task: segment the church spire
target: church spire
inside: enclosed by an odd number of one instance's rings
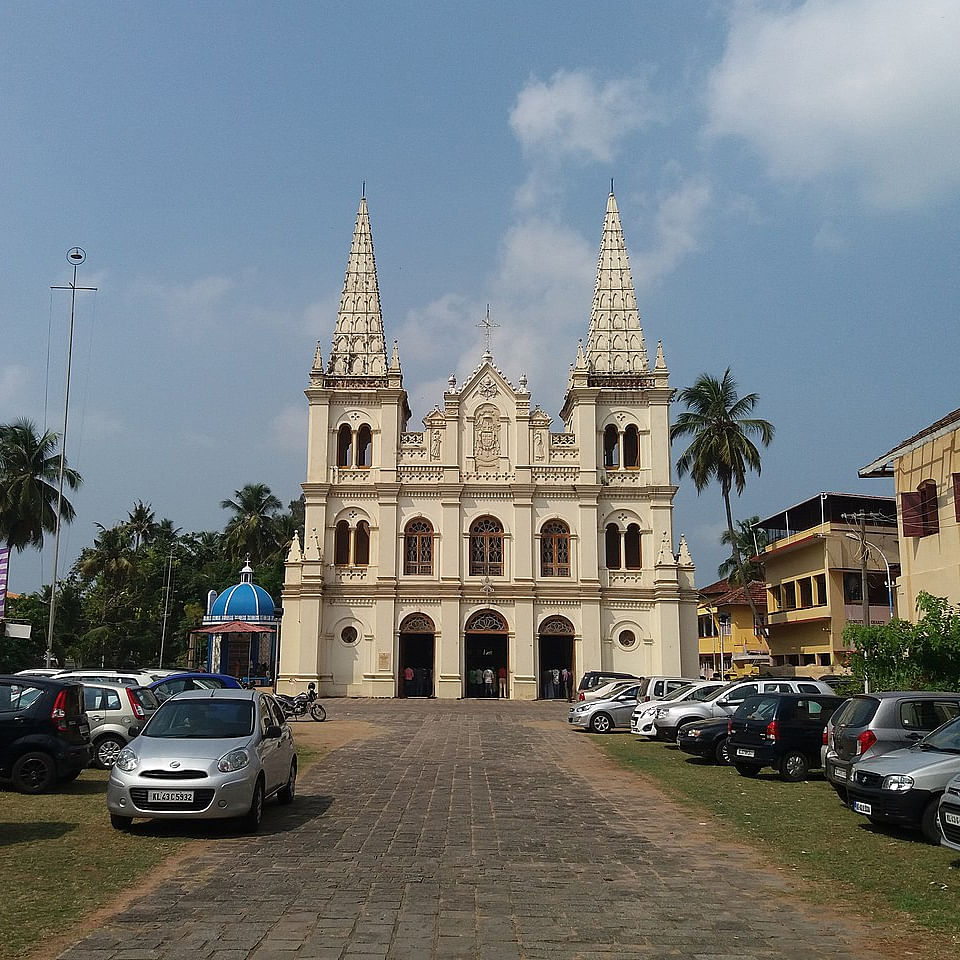
[[[373,243],[366,197],[362,197],[360,201],[335,328],[327,373],[336,377],[377,377],[386,375],[387,362]]]
[[[633,374],[648,371],[648,361],[632,278],[617,204],[612,188],[607,203],[603,233],[598,261],[598,271],[586,350],[587,363],[591,373],[612,374]]]

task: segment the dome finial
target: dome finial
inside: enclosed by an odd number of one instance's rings
[[[248,554],[245,564],[240,573],[240,583],[253,583],[253,569],[250,563],[250,559]]]

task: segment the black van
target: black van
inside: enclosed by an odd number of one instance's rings
[[[75,779],[91,760],[90,726],[84,710],[83,687],[81,683],[53,678],[17,675],[0,677],[0,779],[12,781],[14,787],[21,792],[33,794],[48,791],[57,783]]]
[[[810,769],[819,767],[823,734],[829,719],[846,698],[822,694],[792,693],[769,693],[749,697],[740,705],[729,722],[728,756],[736,769],[742,776],[755,777],[763,767],[776,767],[782,780],[794,782],[805,779]]]

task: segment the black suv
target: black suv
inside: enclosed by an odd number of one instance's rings
[[[805,779],[810,769],[821,766],[820,755],[824,729],[831,716],[846,698],[821,694],[793,693],[770,693],[747,698],[737,709],[730,721],[727,749],[731,761],[740,775],[754,777],[764,767],[776,767],[782,780],[794,782]]]
[[[57,783],[75,779],[91,761],[90,727],[84,710],[83,685],[67,680],[19,675],[15,676],[0,676],[0,779],[12,781],[14,788],[25,793],[39,793],[49,790]]]

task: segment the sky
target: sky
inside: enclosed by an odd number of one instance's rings
[[[775,424],[776,437],[734,508],[736,517],[766,516],[824,490],[892,496],[891,481],[859,481],[857,470],[957,405],[960,198],[960,5],[953,0],[886,0],[550,2],[191,3],[1,1],[0,13],[0,423],[24,416],[61,430],[70,304],[68,248],[85,248],[77,284],[99,289],[77,294],[67,455],[86,481],[73,499],[78,519],[62,535],[60,569],[141,499],[184,530],[221,529],[228,517],[219,502],[248,482],[266,482],[286,504],[305,480],[306,385],[317,339],[327,357],[358,201],[366,183],[387,341],[397,338],[415,428],[441,397],[450,372],[462,379],[480,360],[484,341],[478,324],[490,304],[495,359],[514,383],[524,371],[535,401],[556,418],[579,337],[586,338],[607,192],[614,179],[649,354],[662,339],[673,387],[731,368],[742,392],[760,395],[755,413]],[[675,501],[674,535],[686,534],[701,586],[716,580],[724,521],[719,487],[697,493],[685,478]],[[51,576],[52,548],[11,558],[10,589],[32,591]]]

